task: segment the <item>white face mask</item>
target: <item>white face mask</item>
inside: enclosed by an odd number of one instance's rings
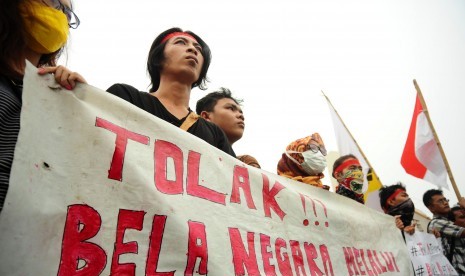
[[[311,150],[308,150],[304,152],[288,151],[286,153],[287,157],[293,161],[295,163],[300,165],[304,170],[306,172],[310,175],[318,175],[318,174],[323,172],[327,165],[326,159],[319,150],[317,153],[316,153]],[[292,157],[291,157],[289,153],[299,153],[303,155],[304,161],[303,163],[298,163],[298,161]]]

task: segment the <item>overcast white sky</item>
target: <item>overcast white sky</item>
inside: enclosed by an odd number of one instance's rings
[[[384,184],[389,185],[399,181],[404,182],[417,207],[429,215],[421,200],[423,193],[435,186],[406,174],[399,162],[412,117],[416,93],[412,81],[415,77],[423,93],[433,122],[462,195],[465,195],[464,145],[465,129],[465,111],[463,107],[465,87],[465,0],[319,1],[314,0],[298,1],[243,1],[155,1],[151,0],[125,1],[75,1],[75,11],[81,20],[81,26],[72,32],[71,42],[68,47],[68,67],[81,73],[91,85],[104,89],[120,81],[146,91],[149,84],[145,67],[148,50],[153,40],[160,32],[175,26],[194,31],[210,45],[213,57],[209,73],[210,82],[208,91],[193,90],[190,108],[195,108],[196,101],[207,93],[222,86],[230,88],[235,96],[244,100],[243,107],[246,119],[245,136],[233,146],[237,154],[250,154],[256,157],[265,170],[276,173],[276,165],[287,143],[317,131],[321,134],[328,150],[337,150],[331,118],[326,102],[320,91],[324,90],[363,150]],[[445,195],[454,203],[458,202],[451,188]],[[330,175],[323,180],[329,184]]]

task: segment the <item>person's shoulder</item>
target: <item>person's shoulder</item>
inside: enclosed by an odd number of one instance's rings
[[[113,94],[124,92],[129,93],[143,93],[131,85],[130,85],[122,83],[116,83],[109,87],[106,91],[107,91]]]
[[[0,91],[5,92],[11,92],[11,90],[12,92],[11,85],[9,85],[8,80],[5,78],[1,76],[0,77]]]
[[[444,217],[438,216],[434,216],[430,222],[428,223],[433,226],[435,225],[439,225],[452,224],[452,222],[446,218]]]
[[[451,221],[448,219],[444,217],[439,216],[435,216],[428,224],[428,230],[435,229],[444,234],[447,236],[451,235],[456,236],[454,235],[461,234],[465,229],[465,228],[456,225]]]
[[[222,129],[217,125],[211,122],[206,120],[201,117],[199,117],[198,122],[200,124],[205,128],[209,129],[214,135],[216,137],[224,138],[227,142],[227,138],[226,135]]]
[[[199,117],[197,121],[197,123],[200,128],[207,129],[213,136],[214,141],[212,145],[213,145],[218,148],[225,152],[234,157],[236,157],[235,153],[228,141],[228,140],[225,133],[224,132],[220,127],[213,123],[206,120],[201,117]]]
[[[130,85],[122,83],[117,83],[110,86],[106,91],[116,96],[134,104],[138,106],[144,106],[145,104],[143,103],[149,103],[147,102],[155,101],[155,97],[152,97],[149,93],[142,91],[140,91],[134,87]]]
[[[197,123],[211,130],[216,133],[222,132],[221,128],[219,127],[215,124],[209,121],[208,121],[201,117],[199,117]]]
[[[16,103],[16,105],[20,105],[21,99],[20,101],[20,96],[17,95],[18,92],[14,89],[12,84],[11,83],[6,77],[0,76],[0,97],[2,98],[3,104],[10,103]]]

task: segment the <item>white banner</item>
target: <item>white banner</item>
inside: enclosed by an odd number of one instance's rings
[[[195,137],[103,91],[87,85],[79,85],[73,92],[58,88],[50,76],[39,76],[30,64],[25,77],[21,126],[6,203],[0,218],[0,275],[207,275],[336,275],[412,275],[411,263],[403,240],[391,217],[372,210],[354,201],[324,190],[305,185],[246,165]]]
[[[459,275],[442,252],[441,242],[433,235],[416,231],[413,235],[406,234],[405,236],[407,245],[415,274],[419,276],[431,276],[442,275],[446,276]]]

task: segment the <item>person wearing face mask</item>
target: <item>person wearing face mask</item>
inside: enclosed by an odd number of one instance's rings
[[[362,167],[360,163],[356,157],[351,154],[350,154],[339,157],[334,163],[332,175],[337,181],[339,185],[336,188],[336,193],[352,199],[364,205],[363,183],[364,181],[364,174],[362,171]]]
[[[56,66],[56,62],[68,38],[69,28],[78,28],[79,20],[72,10],[70,0],[5,0],[0,3],[0,125],[0,213],[3,207],[9,184],[10,173],[13,160],[14,151],[20,128],[20,115],[22,104],[22,84],[26,59],[38,68],[38,74],[53,73],[56,81],[66,89],[71,90],[75,87],[77,81],[85,83],[84,77],[62,66]]]
[[[385,213],[396,217],[396,226],[401,230],[409,234],[413,234],[415,231],[416,222],[413,222],[412,223],[415,211],[415,207],[413,202],[409,196],[404,185],[400,181],[397,184],[389,186],[383,186],[379,191],[380,204],[382,207]]]
[[[324,177],[323,172],[326,167],[326,157],[327,152],[322,139],[318,133],[313,133],[312,135],[297,140],[289,144],[278,163],[277,168],[277,174],[306,184],[308,184],[320,188],[329,189],[329,186],[323,184],[320,180]]]

